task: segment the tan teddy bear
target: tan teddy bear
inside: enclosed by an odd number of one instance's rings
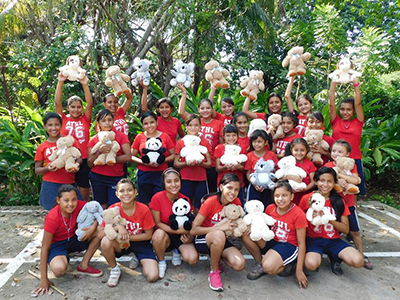
[[[336,159],[336,166],[332,168],[335,170],[338,175],[341,174],[350,176],[352,175],[351,171],[353,170],[355,162],[354,159],[347,157],[340,157]],[[359,193],[359,189],[356,185],[348,183],[347,188],[345,188],[339,185],[340,184],[335,184],[334,188],[338,193],[349,194],[357,194]]]
[[[212,60],[207,63],[206,62],[205,68],[207,71],[205,75],[205,79],[211,83],[215,88],[219,88],[220,87],[224,89],[226,89],[230,86],[226,79],[226,77],[230,76],[230,74],[228,70],[224,68],[222,68],[218,62],[214,60]]]
[[[241,77],[240,82],[240,86],[245,89],[242,89],[240,92],[241,95],[245,97],[250,97],[251,100],[256,100],[259,92],[264,90],[265,86],[263,82],[263,75],[264,75],[262,71],[252,70],[251,70],[248,76]]]
[[[323,149],[327,151],[329,148],[329,144],[325,141],[323,139],[323,130],[307,129],[305,133],[305,137],[304,138],[309,145],[311,146],[315,146],[320,145]],[[307,154],[307,159],[311,160],[315,165],[319,166],[323,164],[323,160],[320,153],[315,153],[310,150]]]
[[[225,205],[221,212],[221,217],[224,217],[224,219],[218,223],[218,227],[228,222],[232,223],[237,224],[237,227],[234,227],[233,232],[230,230],[225,231],[226,236],[228,237],[232,235],[232,234],[236,237],[241,237],[243,234],[247,229],[247,225],[243,222],[243,217],[245,213],[242,207],[234,204],[230,204],[226,206]]]
[[[287,75],[289,77],[293,77],[297,75],[304,75],[306,71],[304,62],[309,60],[311,56],[311,54],[307,52],[303,53],[305,48],[296,46],[297,47],[294,47],[290,50],[285,58],[282,63],[282,66],[285,67],[289,64],[289,71]]]
[[[124,249],[129,248],[130,244],[129,239],[127,240],[122,240],[118,237],[118,233],[114,228],[114,227],[119,225],[125,227],[127,223],[125,219],[120,216],[120,208],[118,207],[113,207],[103,211],[103,220],[105,224],[104,230],[105,234],[106,237],[110,240],[116,240],[119,244],[121,249]]]
[[[67,172],[75,172],[79,170],[80,165],[75,161],[81,157],[81,153],[77,148],[73,146],[74,142],[74,138],[71,136],[65,136],[67,137],[62,137],[57,140],[57,148],[49,157],[50,162],[51,160],[50,166],[55,168],[60,169],[64,167]]]
[[[115,164],[116,162],[116,158],[117,154],[120,149],[120,146],[116,140],[115,142],[115,132],[111,131],[100,131],[98,134],[99,141],[96,143],[92,149],[92,154],[96,153],[100,148],[103,145],[111,145],[111,150],[107,153],[103,153],[99,155],[96,159],[93,164],[94,166],[103,165],[107,164],[107,165],[111,166]]]
[[[114,91],[114,95],[117,97],[121,95],[123,93],[128,93],[131,91],[130,90],[127,86],[126,82],[129,82],[130,78],[129,76],[121,72],[120,67],[115,65],[109,67],[106,71],[106,75],[107,77],[105,82],[106,86],[111,87],[112,87]]]
[[[281,124],[282,122],[282,118],[280,114],[272,114],[272,115],[268,117],[268,123],[269,127],[267,131],[268,134],[273,134],[271,133],[275,132],[272,137],[273,137],[274,140],[283,138],[285,135]]]

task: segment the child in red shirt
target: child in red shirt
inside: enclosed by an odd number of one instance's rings
[[[97,226],[99,225],[96,220],[91,227],[84,229],[85,233],[79,242],[75,233],[77,226],[77,218],[79,213],[86,203],[77,199],[77,189],[71,185],[63,185],[59,188],[56,200],[57,205],[46,215],[44,223],[44,231],[40,257],[40,262],[41,278],[39,287],[34,290],[35,295],[48,293],[51,283],[48,278],[47,273],[48,263],[56,278],[65,275],[68,267],[69,257],[68,253],[86,250],[81,262],[77,267],[77,273],[97,277],[102,276],[103,272],[89,265],[90,260],[100,244],[100,238],[98,237]]]
[[[238,112],[240,113],[235,114],[233,120],[232,119],[232,124],[236,126],[238,130],[238,140],[237,142],[246,153],[249,151],[250,146],[250,142],[248,134],[249,123],[248,122],[249,120],[247,115],[243,112]]]
[[[111,269],[109,278],[107,282],[108,286],[113,287],[117,286],[121,273],[120,269],[116,262],[116,258],[133,252],[142,265],[144,274],[148,282],[152,282],[157,281],[159,276],[158,271],[158,264],[150,242],[155,224],[150,210],[145,204],[135,201],[136,190],[133,184],[129,179],[123,178],[118,183],[116,189],[116,194],[121,202],[115,204],[110,207],[119,207],[121,217],[126,220],[126,227],[118,226],[114,227],[121,239],[125,240],[129,238],[130,243],[130,247],[126,249],[121,249],[117,241],[108,239],[105,235],[104,231],[105,223],[102,224],[102,230],[98,233],[101,240],[101,245],[102,253]]]
[[[232,123],[231,122],[234,116],[234,112],[235,106],[234,102],[231,98],[227,97],[229,98],[223,98],[221,101],[221,108],[222,114],[214,110],[213,114],[213,118],[222,122],[223,122],[224,126],[225,126]],[[214,98],[216,90],[216,88],[212,85],[211,85],[208,99],[213,103],[214,103]]]
[[[285,135],[284,137],[280,139],[274,140],[275,146],[274,144],[275,152],[276,154],[279,159],[285,156],[285,153],[286,145],[291,142],[295,139],[297,138],[301,138],[301,136],[294,131],[294,130],[298,124],[298,118],[293,113],[289,112],[284,112],[281,114],[282,118],[282,128]]]
[[[127,136],[129,132],[129,127],[125,120],[125,116],[129,109],[133,100],[133,96],[130,90],[125,93],[126,99],[122,106],[119,106],[119,102],[117,97],[112,93],[107,94],[104,98],[103,103],[104,108],[109,110],[113,114],[114,124],[115,131],[120,132]]]
[[[263,119],[267,122],[268,121],[268,117],[273,114],[280,114],[282,109],[283,103],[282,96],[276,93],[272,93],[268,96],[267,101],[267,107],[268,113],[259,113],[253,112],[250,108],[251,99],[248,96],[245,100],[243,106],[243,110],[242,110],[249,118],[254,119]]]

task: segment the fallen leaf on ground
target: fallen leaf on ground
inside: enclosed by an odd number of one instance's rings
[[[182,273],[179,273],[179,274],[172,276],[169,280],[173,282],[179,282],[184,280],[185,278],[186,280],[186,275]]]

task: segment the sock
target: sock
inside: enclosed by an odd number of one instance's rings
[[[159,264],[166,264],[165,258],[164,260],[160,261],[159,260]]]
[[[110,270],[116,271],[120,271],[120,269],[118,265],[115,266],[115,267]]]

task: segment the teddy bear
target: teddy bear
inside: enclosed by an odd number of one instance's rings
[[[231,76],[228,70],[224,68],[222,68],[218,62],[214,60],[212,60],[207,63],[206,62],[205,68],[207,71],[205,75],[205,79],[211,83],[215,88],[220,88],[226,89],[230,87],[229,83],[227,82],[226,77],[227,77]]]
[[[237,165],[246,162],[248,158],[245,154],[240,154],[241,150],[242,150],[240,146],[236,145],[225,145],[225,151],[223,155],[221,156],[220,160],[222,164],[227,165]]]
[[[110,240],[116,240],[120,246],[121,249],[125,249],[129,248],[130,244],[129,239],[125,240],[121,240],[118,236],[118,232],[114,229],[114,227],[119,225],[125,227],[127,223],[125,219],[121,217],[120,212],[120,208],[116,206],[103,211],[103,220],[105,224],[104,230],[105,234],[106,237]]]
[[[146,148],[142,148],[142,162],[146,164],[150,163],[157,163],[158,165],[162,164],[165,160],[165,156],[164,154],[167,150],[166,148],[162,147],[162,140],[158,137],[148,137],[145,144]]]
[[[272,160],[268,160],[266,161],[262,158],[260,158],[255,165],[254,169],[254,173],[251,173],[249,178],[251,183],[254,185],[261,186],[259,187],[267,188],[272,190],[275,187],[275,183],[271,179],[275,179],[275,175],[271,172],[275,169],[275,164]]]
[[[81,241],[82,236],[86,233],[85,232],[82,228],[87,228],[92,226],[95,220],[97,220],[99,226],[100,224],[101,226],[103,219],[103,209],[99,202],[95,201],[91,201],[87,203],[86,203],[79,213],[77,219],[77,229],[75,233],[77,236],[79,241]]]
[[[63,66],[59,68],[59,70],[62,74],[64,76],[68,78],[68,80],[73,81],[77,81],[81,80],[85,77],[86,73],[86,69],[85,71],[81,66],[81,62],[80,58],[76,55],[71,56],[67,57],[66,61],[66,65]]]
[[[306,172],[301,168],[296,166],[296,160],[294,156],[290,155],[290,156],[283,157],[283,158],[279,160],[278,165],[279,169],[275,173],[276,178],[279,179],[283,178],[285,176],[291,175],[298,176],[303,179],[307,176]],[[301,190],[306,188],[306,184],[303,182],[299,183],[293,180],[288,180],[293,190],[298,191],[296,190]]]
[[[329,144],[325,141],[323,139],[323,130],[309,129],[308,128],[305,132],[305,136],[304,138],[309,145],[312,146],[320,145],[323,149],[327,151],[329,148]],[[323,164],[323,160],[320,153],[315,153],[310,150],[307,154],[307,159],[311,160],[315,165],[319,166]]]
[[[325,207],[325,201],[326,203],[325,197],[318,193],[313,193],[311,197],[309,198],[308,203],[309,208],[306,213],[306,217],[308,221],[312,223],[315,226],[327,224],[329,221],[333,221],[337,219],[336,218],[331,212],[329,207]],[[317,215],[313,217],[314,212],[317,212]],[[322,214],[320,213],[322,210]]]
[[[182,227],[186,230],[190,231],[192,227],[192,223],[194,219],[195,218],[193,214],[190,210],[191,208],[190,204],[188,200],[184,198],[181,198],[174,200],[172,207],[172,213],[169,218],[170,224],[169,222],[171,230],[176,230]]]
[[[116,158],[117,154],[120,149],[120,146],[116,140],[115,142],[115,132],[111,131],[100,131],[98,134],[98,138],[99,140],[94,146],[92,149],[92,154],[96,153],[100,148],[103,145],[111,145],[111,150],[107,153],[101,153],[96,159],[93,164],[95,166],[99,166],[107,164],[107,165],[111,166],[115,164],[116,162]]]
[[[106,77],[107,77],[105,81],[106,86],[111,87],[113,88],[115,97],[119,97],[122,93],[126,93],[130,92],[130,90],[127,86],[126,82],[129,82],[130,77],[124,73],[122,73],[119,66],[115,65],[109,67],[106,71]]]
[[[80,165],[75,161],[81,157],[81,153],[77,148],[73,146],[75,139],[71,136],[65,136],[67,137],[62,137],[58,139],[56,143],[57,148],[49,157],[50,162],[51,160],[50,166],[58,170],[64,167],[67,172],[75,172],[79,170]]]
[[[251,134],[256,130],[265,130],[263,131],[267,132],[267,126],[266,122],[262,119],[252,119],[250,123],[248,132],[248,136],[250,139]]]
[[[352,175],[351,171],[353,170],[355,162],[354,159],[347,157],[338,157],[336,160],[336,166],[332,168],[335,170],[338,175],[341,174],[350,176]],[[334,189],[339,193],[343,193],[344,195],[349,194],[357,194],[359,193],[359,189],[356,185],[348,183],[346,188],[343,187],[338,184],[335,184]]]
[[[228,222],[232,222],[230,223],[238,225],[234,227],[233,226],[233,230],[234,231],[230,230],[225,231],[225,235],[228,237],[233,235],[235,237],[241,237],[246,230],[247,230],[247,226],[244,221],[242,217],[246,214],[245,213],[242,207],[238,205],[233,204],[229,204],[229,205],[224,206],[222,210],[220,215],[224,218],[218,223],[218,227]]]
[[[264,213],[264,205],[261,201],[257,200],[249,200],[245,205],[245,209],[247,213],[244,218],[245,225],[250,225],[250,231],[251,229],[250,236],[251,240],[258,241],[262,239],[266,241],[269,241],[273,239],[275,235],[274,232],[267,226],[271,226],[275,224],[276,220]]]
[[[207,147],[200,145],[201,140],[200,137],[193,135],[187,135],[183,137],[184,145],[185,146],[181,149],[180,154],[182,158],[185,158],[186,164],[189,165],[193,163],[194,162],[202,162],[206,156],[202,155],[208,153]]]
[[[328,76],[333,82],[342,83],[347,83],[357,81],[358,77],[359,77],[363,74],[352,69],[352,64],[349,58],[348,57],[344,57],[338,62],[337,66],[337,70],[336,70],[328,75]]]
[[[194,63],[184,63],[180,60],[177,60],[175,64],[174,69],[171,70],[171,74],[175,77],[170,80],[170,85],[174,87],[179,83],[184,84],[185,87],[188,88],[190,87],[193,80],[192,81],[191,75],[194,71],[195,65]]]
[[[139,57],[135,57],[133,65],[136,70],[131,76],[132,80],[132,85],[136,86],[138,85],[138,81],[142,81],[144,85],[148,86],[150,82],[150,77],[149,68],[152,62],[146,59],[140,59]]]
[[[294,47],[290,50],[289,51],[287,55],[282,62],[282,66],[285,67],[289,64],[289,70],[287,76],[289,77],[293,77],[297,75],[304,75],[306,71],[305,68],[305,63],[303,63],[307,61],[311,58],[311,54],[307,52],[303,53],[305,48],[296,46],[297,47]]]
[[[249,76],[244,76],[240,78],[240,85],[243,89],[240,92],[241,95],[245,97],[249,97],[253,101],[257,100],[257,96],[259,92],[264,90],[265,86],[263,82],[263,77],[264,73],[262,71],[256,70],[252,70],[249,72]]]
[[[273,139],[280,139],[284,137],[285,135],[281,124],[282,122],[282,118],[280,114],[272,114],[272,115],[268,117],[268,128],[267,133],[272,134],[274,131]]]

